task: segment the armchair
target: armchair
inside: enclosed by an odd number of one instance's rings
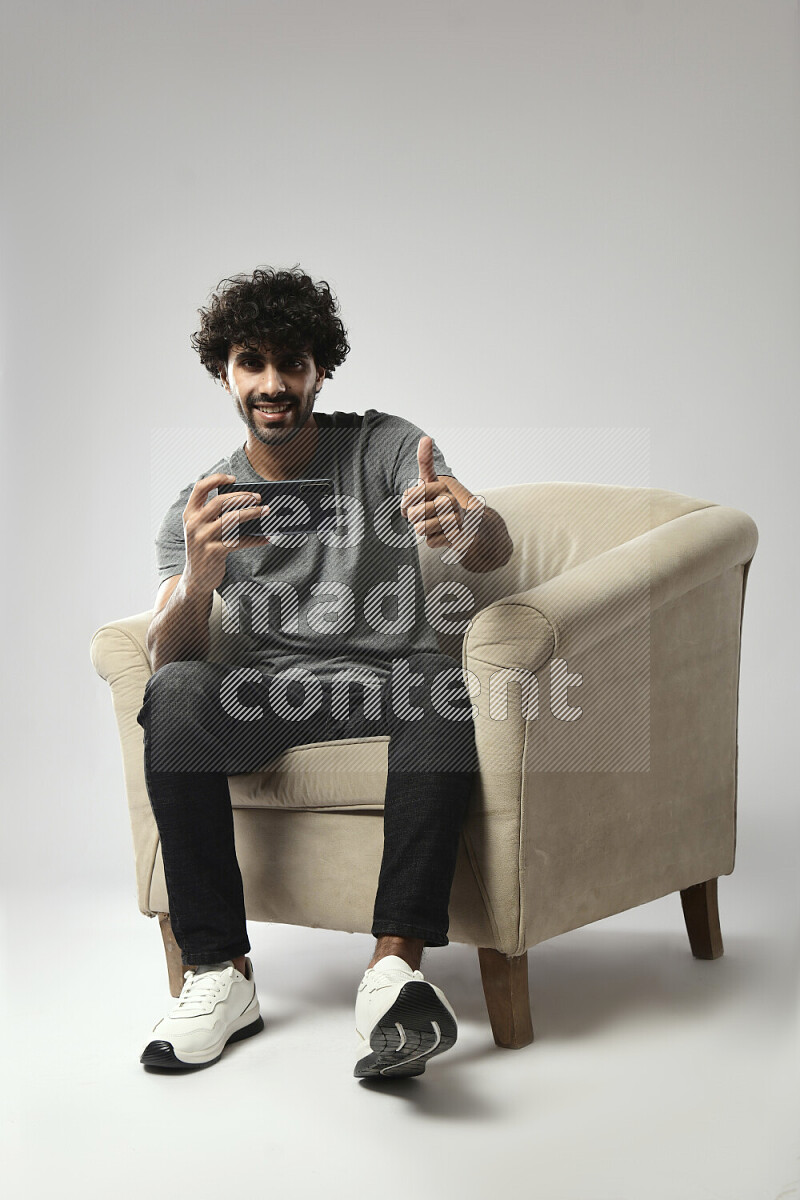
[[[723,953],[717,906],[717,879],[735,867],[740,639],[746,581],[759,536],[753,520],[739,510],[661,489],[555,482],[487,489],[481,493],[506,521],[516,549],[505,567],[479,576],[442,562],[441,552],[422,545],[420,557],[426,592],[444,580],[458,580],[470,589],[477,603],[465,634],[438,634],[442,649],[460,658],[472,688],[480,769],[462,836],[450,906],[450,940],[477,946],[484,993],[496,1044],[515,1049],[532,1042],[526,950],[547,939],[679,890],[692,954],[714,959]],[[382,798],[387,774],[387,736],[294,747],[256,773],[230,777],[236,843],[249,919],[369,933],[382,849]],[[172,932],[158,833],[144,783],[143,731],[136,721],[151,668],[145,641],[152,611],[106,623],[91,638],[91,663],[110,687],[118,725],[133,839],[138,903],[143,915],[160,918],[172,995],[181,992],[183,966]],[[214,594],[209,657],[222,662],[221,599]]]

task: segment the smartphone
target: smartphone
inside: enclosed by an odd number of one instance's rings
[[[303,479],[221,484],[217,490],[219,495],[234,492],[260,493],[263,504],[270,505],[270,512],[240,524],[240,537],[269,535],[272,533],[315,533],[324,518],[333,519],[335,524],[338,519],[337,510],[332,501],[334,494],[333,479]],[[323,499],[329,497],[327,504],[323,506]]]

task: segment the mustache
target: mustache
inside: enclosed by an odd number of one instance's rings
[[[277,404],[292,403],[296,402],[297,397],[293,394],[287,392],[278,398],[256,393],[251,394],[247,398],[248,405],[253,406],[257,404]]]

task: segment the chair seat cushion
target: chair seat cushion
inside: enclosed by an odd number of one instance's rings
[[[270,762],[263,771],[229,777],[232,808],[270,808],[326,810],[349,809],[383,809],[387,777],[389,735],[366,738],[343,739],[338,741],[310,743],[292,748]]]

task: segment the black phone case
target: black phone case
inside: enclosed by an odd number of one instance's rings
[[[329,479],[268,481],[226,484],[218,486],[218,495],[234,492],[259,492],[263,503],[271,506],[271,512],[259,518],[240,523],[240,537],[268,535],[273,531],[277,533],[316,533],[321,521],[327,518],[337,521],[337,509],[332,505],[322,507],[322,497],[334,497],[333,481]],[[293,512],[294,507],[291,502],[281,502],[281,497],[299,498],[306,507],[308,516],[298,514],[298,520],[286,521],[286,514]]]

